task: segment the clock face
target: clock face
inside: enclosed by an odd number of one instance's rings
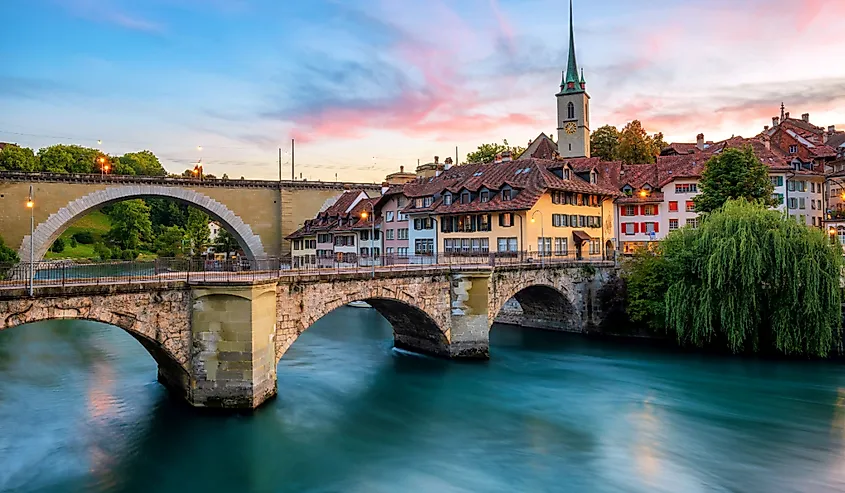
[[[565,124],[564,129],[567,134],[573,134],[577,131],[577,126],[575,122],[569,122]]]

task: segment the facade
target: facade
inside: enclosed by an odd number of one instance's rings
[[[408,205],[408,198],[403,194],[403,185],[394,185],[384,189],[383,194],[376,207],[377,213],[382,224],[383,234],[383,249],[385,257],[397,262],[401,262],[413,253],[409,251],[409,223],[407,215],[402,210]]]
[[[344,191],[332,202],[325,205],[315,218],[306,220],[300,228],[285,238],[291,241],[291,266],[296,267],[316,266],[321,267],[334,266],[336,262],[352,264],[358,262],[358,233],[356,227],[361,220],[359,206],[361,202],[371,200],[363,190]]]

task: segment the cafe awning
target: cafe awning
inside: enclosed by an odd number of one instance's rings
[[[573,231],[573,238],[577,244],[578,243],[579,243],[592,240],[592,237],[587,233],[583,231],[578,230],[574,230],[576,231]]]

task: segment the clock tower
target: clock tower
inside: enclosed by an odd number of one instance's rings
[[[570,0],[570,20],[569,49],[567,69],[562,75],[562,80],[559,93],[556,94],[557,101],[558,133],[558,151],[560,156],[564,158],[590,157],[590,139],[589,96],[586,91],[586,84],[582,70],[579,75],[575,51],[572,0]]]

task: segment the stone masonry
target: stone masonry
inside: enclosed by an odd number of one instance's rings
[[[0,330],[42,320],[72,318],[98,321],[122,328],[139,340],[159,364],[159,380],[194,406],[251,410],[276,395],[276,365],[299,335],[327,313],[352,301],[366,301],[393,325],[395,347],[447,358],[489,358],[489,333],[493,320],[537,328],[571,331],[589,330],[602,320],[596,304],[596,292],[613,269],[612,265],[571,265],[450,271],[438,269],[376,273],[375,278],[363,273],[285,277],[265,281],[192,284],[180,282],[72,286],[36,289],[35,296],[29,299],[25,290],[0,290]],[[516,308],[503,310],[503,306],[513,298],[520,307]]]

